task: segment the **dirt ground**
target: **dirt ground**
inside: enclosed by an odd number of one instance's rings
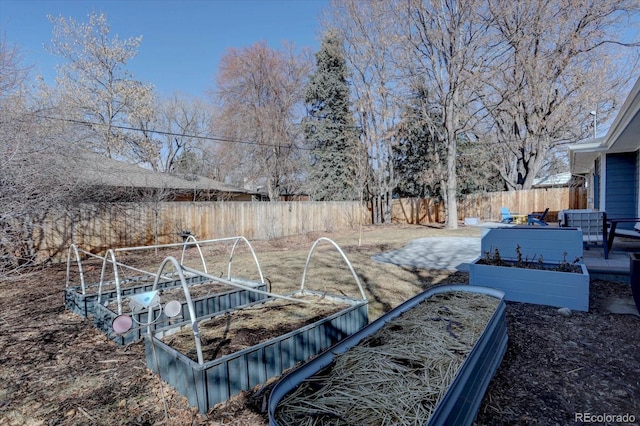
[[[267,425],[263,407],[269,386],[237,396],[201,415],[185,399],[146,368],[142,342],[120,347],[94,328],[92,321],[67,311],[64,306],[66,265],[54,265],[0,280],[0,425]],[[506,355],[485,396],[476,421],[476,425],[525,424],[571,424],[598,420],[601,415],[631,415],[640,423],[640,318],[630,315],[611,314],[602,305],[603,298],[610,296],[628,298],[631,294],[629,285],[594,280],[591,284],[591,310],[587,313],[575,312],[569,317],[560,316],[555,308],[508,302],[507,313],[509,342]],[[417,270],[372,262],[371,255],[404,246],[408,240],[430,236],[480,236],[477,228],[464,228],[454,231],[425,227],[387,226],[329,234],[319,234],[252,242],[264,274],[277,294],[298,289],[308,251],[316,237],[329,236],[341,246],[358,274],[370,303],[370,320],[375,318],[417,293],[435,284],[468,282],[467,274],[432,270]],[[307,280],[309,288],[358,294],[344,261],[329,247],[321,249],[311,263]],[[234,271],[244,279],[256,268],[246,252],[234,258]],[[126,262],[156,269],[165,252],[143,258],[129,257]],[[85,264],[87,276],[99,276],[101,264]],[[616,417],[608,417],[608,424],[618,424]],[[77,282],[77,275],[72,267],[72,282]],[[204,254],[211,256],[219,252],[212,250]]]

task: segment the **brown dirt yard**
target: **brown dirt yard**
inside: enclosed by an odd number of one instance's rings
[[[237,396],[201,415],[181,396],[146,368],[142,342],[120,348],[94,328],[92,321],[71,313],[64,308],[66,265],[54,265],[0,279],[0,425],[267,425],[264,404],[270,385]],[[632,315],[611,314],[602,306],[601,299],[610,296],[628,298],[632,294],[628,284],[594,281],[591,285],[591,309],[589,313],[575,312],[569,317],[559,315],[556,308],[509,302],[507,308],[509,342],[506,354],[485,396],[476,421],[477,425],[525,424],[558,425],[582,423],[619,424],[626,413],[637,425],[640,419],[640,318]],[[433,227],[395,225],[365,228],[328,234],[318,233],[267,241],[251,241],[264,272],[276,294],[298,290],[308,251],[317,237],[326,236],[336,241],[349,258],[361,280],[370,303],[370,319],[374,319],[414,295],[433,285],[468,282],[467,273],[423,269],[419,270],[374,262],[371,255],[402,247],[412,239],[434,236],[480,236],[479,228],[462,227],[455,232]],[[335,250],[324,244],[312,258],[307,283],[308,288],[358,296],[352,276]],[[254,279],[256,273],[252,258],[245,249],[234,257],[233,276]],[[157,254],[144,256],[133,254],[121,260],[125,263],[155,270],[164,256],[178,253],[163,251]],[[204,254],[215,264],[209,270],[224,273],[228,259],[223,250],[210,248]],[[99,276],[101,262],[90,261],[85,264],[87,283]],[[77,281],[76,269],[72,269],[72,283]],[[188,256],[196,258],[195,249]]]

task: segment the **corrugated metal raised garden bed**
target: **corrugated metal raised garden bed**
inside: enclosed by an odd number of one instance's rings
[[[182,287],[182,281],[175,272],[163,274],[163,281],[156,280],[157,274],[122,263],[119,259],[120,254],[130,252],[142,252],[162,249],[177,248],[182,250],[180,264],[184,262],[185,250],[196,247],[201,261],[201,271],[207,273],[207,265],[202,250],[202,246],[219,245],[223,243],[233,243],[227,267],[227,278],[231,280],[232,259],[239,242],[246,244],[256,264],[260,282],[264,282],[261,269],[251,244],[242,236],[199,241],[190,235],[183,243],[166,244],[147,246],[108,249],[103,257],[80,248],[73,244],[69,246],[67,261],[67,273],[65,291],[65,307],[72,312],[85,317],[93,317],[95,305],[116,302],[113,312],[122,313],[122,300],[131,295],[144,293],[156,289],[165,289],[178,288]],[[102,267],[99,281],[94,283],[85,283],[85,272],[83,268],[83,258],[94,258],[102,261]],[[212,280],[204,276],[186,272],[182,278],[188,286],[204,283]],[[71,285],[70,279],[72,263],[77,264],[79,281],[79,285]],[[125,277],[120,276],[124,270],[137,275]],[[111,269],[112,279],[107,279],[109,267]]]
[[[65,307],[70,311],[78,315],[86,317],[93,317],[95,312],[95,305],[117,300],[119,293],[121,298],[136,294],[144,293],[153,289],[153,275],[144,276],[140,275],[137,279],[119,281],[122,287],[118,289],[115,288],[115,281],[105,281],[101,287],[99,283],[91,283],[84,286],[72,286],[66,287],[64,291],[65,301]],[[162,282],[158,286],[159,289],[181,287],[181,279],[175,279]],[[206,278],[198,276],[185,277],[188,285],[199,284],[206,281]]]
[[[274,295],[268,300],[249,304],[224,313],[158,329],[145,335],[147,366],[189,399],[190,404],[196,406],[202,414],[215,405],[241,392],[263,383],[299,362],[304,361],[365,326],[368,322],[368,304],[359,280],[345,255],[331,240],[322,237],[311,248],[305,267],[300,291],[284,295]],[[327,294],[305,289],[305,278],[309,259],[318,243],[327,240],[336,247],[347,263],[357,283],[362,299]]]
[[[272,390],[269,402],[269,420],[271,425],[338,424],[391,424],[470,425],[475,417],[487,387],[506,350],[507,339],[503,293],[493,289],[468,286],[443,286],[431,288],[397,307],[358,332],[325,351],[317,357],[282,377]]]
[[[193,285],[188,285],[196,318],[208,316],[267,298],[268,287],[266,283],[236,279],[230,281],[249,287],[251,289],[238,288],[210,280]],[[137,327],[124,334],[115,333],[111,325],[119,315],[116,301],[112,296],[106,304],[94,304],[94,325],[112,340],[121,345],[129,344],[142,338],[143,333],[147,331],[145,327]],[[178,300],[181,306],[180,313],[176,316],[187,322],[191,317],[186,300],[183,296],[184,290],[180,287],[181,283],[178,279],[170,287],[159,284],[155,288],[165,288],[161,295],[162,301]],[[146,324],[148,320],[148,309],[131,313],[136,324]],[[167,317],[154,321],[149,326],[153,330],[170,325],[175,320]],[[161,306],[154,306],[152,315],[154,319],[161,317]],[[147,292],[153,290],[153,284],[145,287]],[[199,282],[208,278],[197,276]],[[195,277],[185,278],[193,281]]]

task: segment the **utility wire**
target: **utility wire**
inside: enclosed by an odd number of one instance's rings
[[[120,125],[90,122],[90,121],[41,115],[36,114],[36,117],[45,119],[54,120],[83,125],[90,126],[107,126],[123,130],[152,133],[165,136],[182,137],[218,142],[224,142],[258,146],[277,147],[281,147],[282,145],[266,143],[260,143],[253,141],[240,140],[227,138],[216,136],[206,136],[176,133],[172,132],[150,129],[144,129]],[[512,139],[493,140],[477,141],[466,141],[470,145],[478,145],[482,146],[493,145],[502,145],[512,143],[519,143],[526,142],[526,140],[518,139]],[[563,145],[577,143],[570,138],[563,138],[560,142],[556,141],[556,145]],[[294,147],[299,150],[314,151],[318,148],[299,146]],[[549,136],[551,133],[545,133],[537,136]],[[322,150],[328,150],[325,148]]]
[[[54,120],[89,126],[97,126],[110,127],[125,130],[151,133],[166,136],[181,137],[220,142],[225,142],[259,146],[280,147],[283,145],[265,143],[260,143],[252,141],[239,140],[221,137],[184,134],[174,133],[174,132],[149,129],[144,129],[120,125],[90,122],[90,121],[66,118],[38,115],[36,113],[36,117],[44,119]],[[306,150],[314,150],[314,148],[304,147],[296,147],[297,149]]]

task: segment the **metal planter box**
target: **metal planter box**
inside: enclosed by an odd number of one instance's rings
[[[630,253],[630,282],[634,301],[639,313],[640,313],[640,253]]]
[[[505,293],[505,300],[569,308],[574,310],[589,311],[589,274],[582,260],[575,264],[580,268],[580,273],[565,272],[480,264],[478,259],[470,265],[469,276],[470,284],[495,288]],[[542,259],[547,267],[557,266],[564,261],[572,263],[575,259],[582,259],[583,252],[582,243],[582,232],[576,229],[560,228],[515,227],[513,228],[496,228],[484,233],[481,242],[481,253],[492,252],[497,248],[503,260],[516,262],[516,247],[520,247],[522,258],[526,261]]]
[[[202,317],[215,314],[224,311],[231,310],[236,307],[268,298],[266,294],[244,289],[233,289],[213,294],[192,300],[196,317]],[[120,345],[125,345],[141,339],[147,328],[135,328],[123,335],[115,333],[112,328],[112,323],[119,314],[107,307],[97,303],[93,305],[94,313],[94,325],[111,339]],[[235,279],[231,281],[242,283],[246,286],[264,292],[268,291],[266,283]],[[185,321],[190,321],[191,317],[188,309],[187,302],[183,299],[180,317]],[[136,323],[147,324],[147,312],[132,313]],[[153,323],[149,326],[154,330],[171,325],[168,317],[166,320]],[[160,307],[155,307],[152,318],[160,318]],[[177,285],[181,285],[179,279]],[[205,282],[198,285],[206,285]],[[158,287],[162,287],[159,282]]]
[[[144,335],[147,367],[157,373],[180,393],[186,397],[191,405],[196,406],[201,413],[205,413],[216,404],[224,401],[244,390],[248,390],[280,374],[285,370],[316,355],[332,345],[364,327],[368,322],[368,301],[350,298],[330,296],[349,306],[339,312],[291,332],[234,353],[200,364],[163,342],[157,337],[166,332],[171,334],[171,326]],[[305,294],[323,295],[323,293],[305,290]],[[268,304],[268,300],[250,304]],[[288,296],[300,294],[299,292]]]
[[[96,303],[99,297],[101,303],[117,298],[117,290],[113,289],[107,291],[103,291],[100,296],[98,290],[99,284],[88,284],[83,295],[82,286],[67,287],[64,291],[65,305],[68,310],[84,317],[93,317]],[[150,291],[154,288],[153,277],[151,277],[151,281],[144,281],[149,280],[149,276],[141,276],[138,280],[145,283],[136,286],[121,288],[120,293],[122,298],[135,294],[138,294]],[[181,280],[176,276],[176,280],[157,283],[157,289],[162,289],[177,288],[182,285]],[[201,276],[192,276],[184,279],[188,285],[199,284],[209,280]],[[120,285],[124,285],[127,281],[122,281]]]
[[[516,247],[519,246],[523,259],[542,259],[548,263],[561,262],[565,260],[572,262],[575,258],[583,258],[583,246],[582,231],[575,228],[566,228],[522,226],[503,228],[496,228],[484,230],[481,240],[481,255],[488,251],[492,252],[497,249],[503,259],[515,260],[517,256]]]
[[[279,424],[275,418],[276,408],[284,396],[307,379],[330,365],[336,355],[343,353],[380,329],[387,323],[434,295],[452,291],[460,291],[484,294],[500,299],[496,309],[473,348],[459,369],[449,388],[438,403],[430,418],[424,420],[427,425],[471,425],[475,418],[487,388],[506,351],[507,341],[507,333],[505,317],[506,310],[502,292],[493,289],[463,285],[445,285],[431,288],[398,306],[364,328],[328,349],[317,357],[283,376],[272,389],[268,405],[269,423],[275,426]]]
[[[566,307],[573,310],[584,311],[589,311],[589,274],[584,264],[579,264],[582,273],[563,272],[548,270],[527,269],[514,267],[498,266],[478,264],[478,260],[470,265],[470,284],[498,289],[505,293],[505,300],[510,301],[529,303],[559,307]]]

